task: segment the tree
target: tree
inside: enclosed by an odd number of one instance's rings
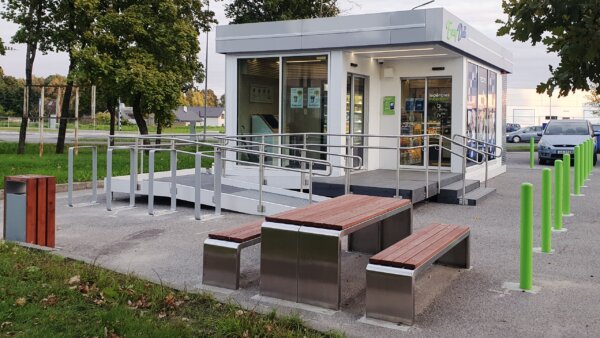
[[[222,94],[220,97],[218,106],[221,107],[225,107],[226,103],[226,98],[225,94]]]
[[[234,0],[225,5],[225,14],[231,21],[234,24],[260,22],[314,18],[323,17],[330,17],[338,15],[340,11],[337,0]]]
[[[497,20],[502,25],[498,31],[498,36],[509,35],[513,41],[529,42],[533,45],[543,43],[549,53],[557,53],[560,58],[558,67],[549,66],[551,77],[537,86],[538,93],[546,93],[550,96],[555,89],[559,89],[559,96],[567,96],[570,92],[578,89],[586,91],[590,89],[590,83],[600,84],[600,38],[598,34],[600,13],[600,7],[597,0],[564,1],[548,0],[529,1],[525,0],[503,0],[502,6],[504,11],[508,16],[507,21]]]
[[[199,106],[204,107],[205,97],[205,91],[203,90],[197,91],[199,90],[193,90],[184,94],[184,105],[191,106]],[[217,107],[219,102],[218,98],[212,89],[208,89],[208,96],[207,107]]]
[[[55,6],[55,1],[47,0],[0,0],[4,5],[4,11],[0,12],[0,16],[5,19],[19,25],[18,30],[12,38],[12,43],[21,43],[26,44],[26,54],[25,67],[26,81],[25,85],[30,88],[32,81],[32,77],[33,67],[38,49],[43,52],[50,50],[49,39],[49,34],[52,24],[52,16]],[[25,150],[25,143],[29,112],[27,107],[30,105],[25,105],[22,118],[19,137],[18,154],[23,154]]]
[[[6,49],[4,45],[3,41],[0,37],[0,55],[5,55],[6,51]]]
[[[591,90],[587,96],[588,101],[587,104],[591,106],[596,108],[600,108],[600,93],[598,90],[598,86],[599,85],[595,84],[591,86]],[[600,110],[595,110],[594,109],[593,114],[598,115],[600,115]]]
[[[0,112],[10,116],[17,116],[22,111],[23,105],[23,90],[25,82],[21,79],[17,79],[11,76],[5,76],[1,67],[0,70]]]

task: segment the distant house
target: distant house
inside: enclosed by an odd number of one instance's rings
[[[173,112],[175,115],[175,120],[179,122],[195,123],[199,126],[203,124],[204,120],[204,107],[196,106],[180,106]],[[223,107],[206,107],[207,126],[219,127],[224,126],[225,122],[225,112]]]

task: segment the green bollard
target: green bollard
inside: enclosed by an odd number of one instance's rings
[[[519,287],[523,290],[532,290],[533,261],[533,192],[534,188],[531,183],[524,183],[521,185],[520,218],[520,282]]]
[[[563,216],[572,216],[571,212],[570,201],[570,178],[571,158],[570,154],[563,154]]]
[[[534,168],[534,137],[530,138],[530,168]]]
[[[551,176],[551,170],[548,168],[544,168],[542,171],[542,187],[541,222],[541,251],[544,253],[551,253],[551,239],[552,235],[551,226],[551,201],[552,197]],[[557,197],[555,194],[555,199]],[[559,195],[559,199],[561,198]]]
[[[579,145],[575,147],[574,154],[574,196],[581,196],[580,177],[580,164],[581,158],[580,151],[580,147]]]
[[[554,190],[554,230],[560,230],[563,228],[562,215],[562,179],[563,165],[561,160],[556,160],[554,164],[554,173],[555,177]]]
[[[589,158],[590,160],[589,151],[589,142],[586,140],[584,143],[584,164],[585,162],[584,169],[584,181],[586,181],[588,180],[589,170]]]

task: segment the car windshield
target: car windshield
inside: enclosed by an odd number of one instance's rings
[[[600,131],[600,125],[593,125],[593,130],[597,132],[598,131]]]
[[[588,125],[584,122],[580,122],[574,121],[571,122],[550,123],[547,127],[544,134],[547,135],[589,135]]]

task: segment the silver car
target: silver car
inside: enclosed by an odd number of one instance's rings
[[[573,154],[575,146],[578,145],[591,138],[596,142],[600,132],[594,132],[591,123],[585,120],[553,120],[548,123],[544,132],[539,134],[541,138],[538,145],[538,158],[540,164],[544,164],[549,161],[562,158],[564,153]],[[595,165],[597,161],[597,157],[594,153],[593,164]]]
[[[522,128],[518,130],[507,134],[506,138],[507,142],[512,142],[516,143],[523,142],[529,142],[532,137],[537,143],[541,137],[537,134],[543,131],[542,126],[534,126]]]

